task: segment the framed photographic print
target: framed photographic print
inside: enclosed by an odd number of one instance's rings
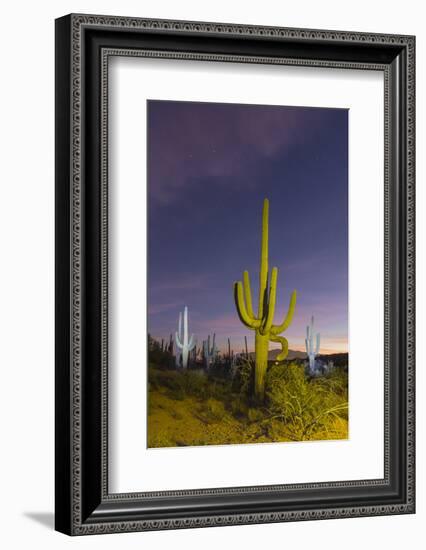
[[[56,21],[56,530],[73,535],[414,513],[414,268],[415,38],[404,36],[71,14]]]

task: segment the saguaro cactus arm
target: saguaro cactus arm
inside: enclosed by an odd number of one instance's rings
[[[234,292],[237,311],[241,321],[249,328],[253,330],[260,327],[261,321],[257,319],[253,316],[247,311],[246,304],[244,298],[243,284],[240,281],[235,283],[234,288]],[[249,307],[251,308],[251,302]]]
[[[178,327],[178,331],[175,332],[175,341],[178,348],[182,349],[183,347],[183,342],[181,341],[182,335],[182,314],[180,311],[179,316]]]
[[[283,321],[280,325],[273,325],[270,331],[274,334],[279,334],[285,331],[290,325],[293,319],[296,303],[297,297],[297,293],[294,289],[291,295],[288,311]]]
[[[277,361],[282,361],[287,357],[288,353],[288,342],[286,338],[285,337],[272,335],[270,338],[271,341],[276,342],[281,344],[282,351],[276,357]]]
[[[176,330],[175,334],[175,338],[176,344],[179,349],[183,349],[183,344],[180,340],[178,332]]]
[[[195,346],[196,344],[196,341],[194,339],[194,334],[191,334],[190,341],[189,339],[188,348],[190,352]]]
[[[247,308],[248,315],[255,321],[255,317],[252,305],[252,298],[249,273],[246,269],[243,273],[243,281],[244,295]]]
[[[188,351],[190,351],[195,347],[196,343],[194,339],[194,334],[191,334],[189,341],[186,345],[188,347]],[[181,349],[185,348],[185,342],[181,342],[178,332],[175,332],[175,337],[176,345]]]

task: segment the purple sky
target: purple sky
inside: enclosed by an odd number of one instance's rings
[[[241,324],[236,312],[233,296],[233,284],[247,268],[251,277],[253,303],[257,305],[262,211],[263,198],[269,198],[269,267],[277,266],[279,271],[275,322],[280,322],[288,306],[291,291],[296,288],[298,297],[293,323],[285,333],[290,349],[304,350],[305,331],[311,315],[315,316],[316,329],[321,333],[321,353],[347,351],[348,286],[348,111],[343,109],[332,109],[162,101],[148,101],[148,267],[148,330],[156,338],[166,338],[177,329],[178,314],[187,304],[190,317],[190,331],[195,333],[199,346],[206,335],[215,332],[219,348],[224,349],[228,336],[235,351],[241,351],[245,334],[248,338],[250,350],[254,348],[254,333]]]

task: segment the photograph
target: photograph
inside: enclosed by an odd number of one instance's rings
[[[147,208],[148,248],[147,375],[148,381],[147,448],[299,442],[317,440],[346,440],[349,436],[348,231],[348,109],[162,100],[147,99]]]

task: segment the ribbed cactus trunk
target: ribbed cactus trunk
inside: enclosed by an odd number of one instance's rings
[[[269,336],[260,334],[260,332],[256,332],[255,337],[255,396],[259,401],[263,400],[264,395],[265,379],[268,363],[269,340]]]
[[[243,274],[243,280],[234,284],[234,292],[237,311],[241,321],[250,329],[255,331],[255,386],[254,391],[256,399],[260,402],[264,400],[265,386],[265,378],[268,362],[268,353],[269,341],[280,343],[282,350],[277,357],[278,362],[284,360],[288,353],[288,344],[287,339],[279,335],[287,329],[291,323],[294,313],[296,301],[296,291],[292,292],[289,308],[286,316],[280,325],[273,325],[275,311],[278,270],[275,266],[269,275],[268,253],[269,235],[269,201],[265,198],[263,208],[262,223],[261,255],[259,285],[258,312],[255,316],[252,304],[252,298],[249,275],[245,270]]]
[[[188,362],[189,353],[188,338],[188,316],[187,309],[185,306],[184,313],[184,337],[182,345],[182,364],[183,368],[187,368]]]

